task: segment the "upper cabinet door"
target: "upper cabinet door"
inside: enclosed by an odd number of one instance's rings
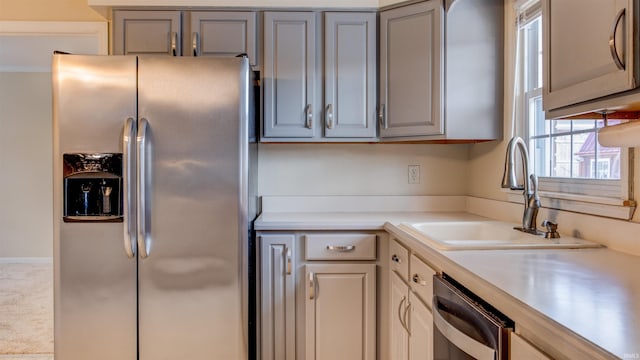
[[[433,0],[380,12],[380,103],[381,137],[399,137],[443,134],[442,97],[443,19],[443,10],[442,1]]]
[[[634,25],[637,21],[635,4],[635,0],[543,0],[544,64],[543,69],[544,77],[543,106],[545,110],[554,109],[601,97],[635,88],[637,84],[638,71],[636,64],[636,57]]]
[[[376,65],[376,13],[325,13],[325,82],[324,121],[326,137],[375,137],[376,129],[375,115]]]
[[[190,12],[190,21],[189,42],[185,41],[185,49],[184,53],[193,56],[235,56],[239,54],[246,53],[249,57],[251,65],[257,65],[256,29],[256,12],[249,12],[205,11],[207,12]]]
[[[264,12],[264,73],[263,78],[264,100],[264,137],[314,137],[318,122],[315,115],[319,114],[318,108],[320,104],[316,97],[316,15],[311,12]]]
[[[113,40],[114,54],[118,55],[127,54],[163,54],[175,56],[181,55],[180,47],[181,29],[181,11],[124,11],[114,11],[114,36]]]

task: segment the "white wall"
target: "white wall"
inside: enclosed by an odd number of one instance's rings
[[[467,173],[468,145],[385,144],[259,144],[259,195],[465,195],[467,186]],[[421,184],[408,184],[408,165],[421,165]]]
[[[88,6],[86,0],[0,0],[0,42],[4,50],[9,50],[0,56],[0,257],[51,257],[53,248],[52,219],[52,137],[51,114],[51,73],[40,69],[48,63],[48,59],[33,59],[37,56],[51,56],[50,49],[43,55],[41,51],[48,41],[55,43],[57,35],[67,45],[75,44],[71,39],[75,31],[68,31],[69,26],[57,26],[51,22],[71,22],[76,25],[93,27],[85,22],[101,22],[101,39],[93,43],[91,49],[106,49],[106,19]],[[22,24],[29,21],[28,26],[41,21],[47,23],[45,28],[54,27],[56,35],[44,40],[47,36],[36,38],[22,38]],[[93,40],[96,34],[89,34],[78,41],[80,48]],[[69,51],[77,50],[79,46],[73,46]]]
[[[52,172],[51,93],[51,73],[24,73],[0,72],[0,159],[0,168],[2,173],[0,180],[0,257],[52,257]]]
[[[0,20],[31,21],[105,21],[106,12],[100,13],[87,5],[87,0],[0,0]]]

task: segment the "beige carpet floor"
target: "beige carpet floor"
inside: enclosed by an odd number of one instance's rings
[[[0,263],[0,360],[48,360],[53,358],[53,272],[51,263]]]

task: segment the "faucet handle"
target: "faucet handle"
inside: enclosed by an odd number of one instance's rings
[[[553,222],[549,220],[546,220],[542,222],[542,226],[546,228],[547,231],[545,233],[545,238],[560,238],[560,234],[557,232],[558,224]]]

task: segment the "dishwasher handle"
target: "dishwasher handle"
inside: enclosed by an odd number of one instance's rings
[[[439,306],[438,296],[434,296],[432,301],[433,317],[434,325],[447,340],[469,355],[479,360],[496,360],[496,350],[481,343],[462,332],[449,322],[442,316],[441,312],[447,312]]]

